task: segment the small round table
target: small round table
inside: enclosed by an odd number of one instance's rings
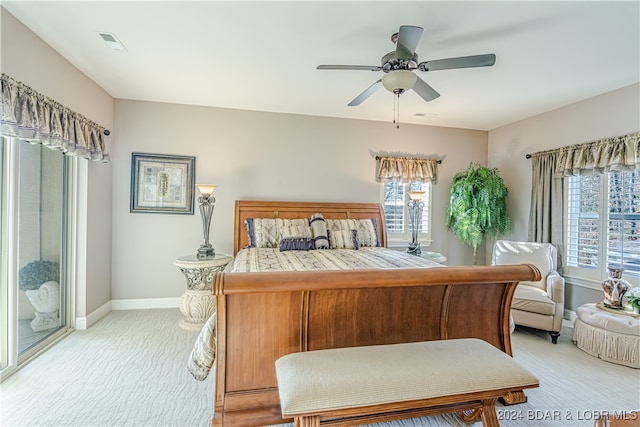
[[[231,261],[232,257],[226,254],[215,254],[213,257],[199,258],[195,255],[187,255],[179,257],[174,263],[181,271],[185,275],[187,283],[187,288],[180,298],[180,310],[183,316],[179,323],[180,327],[187,330],[200,330],[209,317],[214,313],[216,308],[215,301],[215,296],[211,294],[211,289],[213,278],[215,272],[224,270],[228,263]]]
[[[441,264],[445,262],[446,262],[447,258],[443,255],[441,253],[424,251],[421,253],[421,257]]]

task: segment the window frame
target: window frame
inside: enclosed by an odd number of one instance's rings
[[[412,238],[411,227],[408,209],[409,196],[404,188],[404,186],[414,184],[420,184],[422,189],[425,193],[422,200],[426,203],[422,215],[423,220],[422,225],[423,230],[426,223],[427,232],[421,231],[418,235],[418,239],[422,246],[428,246],[431,244],[432,216],[431,207],[433,186],[431,182],[421,183],[423,182],[415,181],[410,183],[393,183],[403,185],[403,231],[399,232],[389,231],[387,223],[386,228],[388,247],[403,246],[411,242]],[[380,184],[380,202],[384,211],[386,207],[385,202],[385,187],[391,182],[384,182]]]
[[[599,178],[598,218],[599,226],[599,232],[597,249],[598,255],[598,265],[592,268],[575,266],[569,265],[569,254],[571,249],[570,236],[570,189],[572,179],[581,179],[584,175],[580,175],[573,177],[565,177],[563,185],[564,189],[563,234],[566,240],[563,254],[565,261],[563,276],[569,279],[576,284],[595,289],[601,289],[601,284],[608,276],[608,268],[609,256],[608,252],[609,222],[609,189],[610,177],[609,173],[602,173]],[[630,273],[626,269],[622,276],[634,286],[640,285],[640,274]]]

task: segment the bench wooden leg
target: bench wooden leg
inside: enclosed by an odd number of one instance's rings
[[[459,418],[463,420],[465,423],[470,424],[475,422],[480,418],[482,410],[481,408],[477,408],[475,409],[471,409],[458,412],[458,414]]]
[[[311,415],[313,416],[306,416],[296,417],[294,420],[294,427],[319,427],[320,425],[320,418],[319,416],[315,416]]]
[[[517,404],[523,403],[527,402],[527,397],[522,389],[518,391],[512,391],[501,397],[501,401],[507,406]]]
[[[495,407],[496,402],[497,398],[492,399],[488,399],[483,401],[483,406],[481,414],[482,423],[484,427],[499,427],[499,423]]]

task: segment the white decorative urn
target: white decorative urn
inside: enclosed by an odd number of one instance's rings
[[[31,322],[31,326],[34,331],[41,331],[51,329],[60,326],[60,321],[58,316],[59,304],[59,284],[55,281],[47,281],[41,285],[38,289],[32,290],[24,290],[25,294],[35,309],[36,310],[35,317]]]

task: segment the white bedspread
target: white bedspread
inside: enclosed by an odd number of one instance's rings
[[[316,250],[304,251],[282,251],[272,248],[249,248],[240,250],[234,260],[232,268],[225,271],[242,272],[299,271],[330,270],[372,269],[425,268],[443,266],[432,261],[400,251],[377,247],[364,247],[357,250],[345,249]],[[215,313],[206,323],[199,335],[189,358],[187,366],[190,373],[199,381],[206,379],[215,360],[216,348]]]

